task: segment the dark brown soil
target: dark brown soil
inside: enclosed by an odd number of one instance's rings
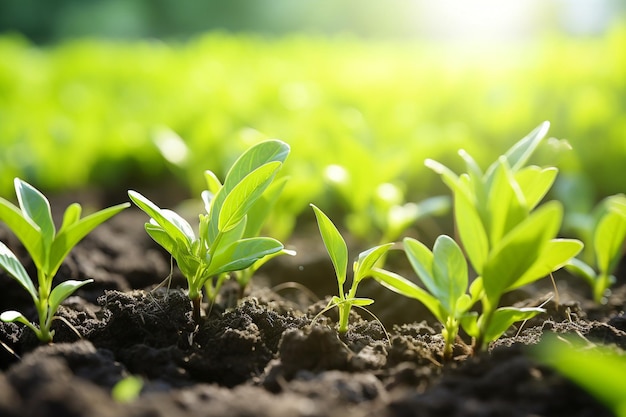
[[[440,328],[417,302],[365,285],[378,301],[374,305],[389,334],[366,314],[354,314],[349,332],[340,338],[334,329],[334,312],[311,323],[325,301],[311,302],[298,290],[274,292],[267,287],[288,281],[301,282],[323,298],[337,291],[332,268],[317,235],[299,237],[307,241],[296,258],[277,259],[255,279],[255,287],[237,304],[228,288],[200,327],[192,322],[190,304],[183,291],[184,282],[175,269],[171,280],[159,288],[154,288],[171,274],[169,257],[151,242],[143,230],[144,215],[131,208],[95,230],[72,252],[60,273],[66,279],[94,278],[96,283],[84,287],[59,310],[54,344],[40,346],[32,334],[21,325],[0,323],[0,397],[0,416],[274,416],[383,416],[594,416],[611,416],[610,412],[579,388],[551,370],[532,361],[527,350],[549,332],[574,333],[589,340],[626,347],[626,319],[623,315],[625,287],[619,282],[605,307],[587,302],[588,294],[575,279],[562,277],[558,280],[560,303],[548,302],[548,313],[525,324],[517,336],[517,328],[494,344],[491,351],[468,357],[468,347],[459,342],[454,362],[442,364]],[[0,271],[0,310],[18,309],[31,317],[35,316],[26,292]],[[145,382],[140,396],[130,403],[120,404],[111,399],[111,388],[129,374],[140,376]],[[511,301],[537,305],[551,290],[550,282],[511,295]],[[28,258],[13,236],[0,226],[0,236],[28,265]],[[83,336],[79,339],[67,321]]]

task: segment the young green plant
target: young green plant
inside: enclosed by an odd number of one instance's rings
[[[552,185],[558,170],[553,167],[524,166],[547,132],[549,124],[545,122],[527,136],[518,142],[495,162],[484,173],[470,155],[463,151],[459,152],[467,167],[467,172],[457,175],[439,162],[427,160],[426,165],[442,176],[444,182],[452,191],[454,198],[454,215],[459,238],[467,256],[478,276],[470,288],[471,298],[481,300],[482,314],[471,312],[463,316],[461,323],[466,332],[475,339],[475,347],[485,349],[490,341],[497,339],[515,322],[528,319],[541,312],[541,308],[529,308],[499,307],[501,298],[505,293],[533,282],[562,267],[583,248],[582,243],[575,239],[557,239],[564,210],[559,202],[552,201],[537,207]]]
[[[280,140],[268,140],[251,147],[238,158],[229,170],[223,183],[210,171],[205,172],[209,190],[202,193],[206,214],[199,214],[199,227],[197,236],[188,222],[174,211],[160,208],[138,192],[130,190],[129,195],[132,201],[152,219],[144,226],[148,234],[171,254],[188,283],[188,295],[192,303],[194,321],[199,322],[201,315],[202,288],[214,277],[218,277],[218,286],[225,278],[227,273],[246,269],[262,258],[279,252],[285,248],[279,241],[266,237],[246,237],[248,218],[254,216],[255,204],[271,184],[289,153],[289,146]]]
[[[608,289],[616,281],[613,273],[623,255],[623,246],[626,235],[626,196],[618,194],[606,198],[597,205],[590,219],[589,234],[590,238],[586,245],[592,249],[595,261],[595,267],[577,258],[573,258],[566,266],[567,270],[585,279],[592,288],[594,302],[601,303]]]
[[[345,292],[344,285],[347,279],[348,257],[347,246],[343,238],[331,220],[315,205],[311,204],[315,214],[322,239],[330,257],[336,273],[339,296],[333,296],[326,308],[320,314],[334,307],[338,307],[339,317],[338,333],[346,333],[348,329],[349,316],[352,306],[366,306],[372,304],[374,300],[367,298],[358,298],[356,294],[358,286],[363,279],[373,276],[373,271],[380,258],[392,247],[393,243],[376,246],[359,254],[357,259],[353,264],[353,277],[349,292]]]
[[[22,314],[16,311],[5,311],[0,316],[1,320],[7,322],[20,322],[32,330],[41,342],[47,343],[52,341],[54,334],[51,325],[60,304],[79,288],[94,281],[90,279],[83,281],[65,280],[52,289],[53,280],[64,259],[75,245],[97,226],[127,207],[129,203],[120,204],[94,213],[81,219],[81,206],[77,203],[71,204],[65,211],[61,228],[57,231],[52,218],[49,201],[41,192],[26,182],[16,178],[14,181],[19,207],[0,197],[0,217],[22,243],[30,255],[37,269],[37,288],[16,256],[7,246],[0,242],[0,264],[30,295],[38,312],[39,326],[35,326]]]

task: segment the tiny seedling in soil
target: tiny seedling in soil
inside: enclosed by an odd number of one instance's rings
[[[0,316],[1,321],[23,323],[35,333],[40,341],[46,343],[52,341],[54,333],[50,328],[58,308],[62,302],[79,288],[94,281],[90,279],[83,281],[67,280],[52,288],[53,279],[65,258],[76,244],[97,226],[130,205],[129,203],[120,204],[94,213],[81,219],[80,217],[82,209],[79,203],[70,204],[65,211],[61,228],[57,232],[52,217],[49,201],[42,193],[26,182],[16,178],[15,186],[19,207],[0,197],[0,220],[4,221],[22,243],[30,255],[37,269],[37,289],[16,255],[0,241],[0,265],[31,295],[39,317],[39,327],[32,324],[18,311],[5,311]]]
[[[478,276],[470,287],[471,299],[478,298],[482,306],[482,313],[470,312],[461,318],[461,324],[465,331],[475,339],[475,347],[485,349],[490,342],[500,337],[514,322],[528,319],[541,312],[541,308],[529,308],[499,307],[501,298],[505,293],[533,282],[562,267],[583,248],[583,244],[579,240],[555,238],[562,222],[563,208],[559,202],[552,201],[537,207],[552,185],[558,170],[553,167],[524,166],[547,132],[549,124],[545,122],[518,142],[495,162],[484,173],[471,156],[463,151],[458,152],[466,163],[467,172],[457,176],[454,172],[438,162],[427,160],[426,165],[442,176],[444,183],[452,190],[454,197],[454,214],[459,237],[466,254]]]
[[[594,302],[601,303],[609,288],[615,281],[614,272],[623,254],[623,244],[626,237],[626,196],[618,194],[606,198],[598,204],[590,218],[590,239],[586,242],[586,246],[592,248],[595,261],[595,268],[582,260],[574,257],[566,266],[567,270],[585,279],[592,289]]]
[[[373,277],[373,271],[380,258],[392,247],[393,243],[376,246],[359,254],[358,258],[353,264],[353,278],[349,291],[345,294],[344,285],[347,279],[348,257],[347,246],[343,238],[331,220],[317,207],[311,204],[315,214],[322,239],[330,257],[336,273],[339,296],[333,296],[326,308],[318,314],[322,314],[332,308],[337,306],[339,313],[338,333],[347,333],[349,317],[352,306],[362,307],[372,304],[374,300],[367,298],[357,298],[356,294],[358,286],[362,280],[368,277]]]
[[[245,270],[264,257],[280,252],[285,248],[279,241],[266,237],[246,237],[247,233],[252,234],[248,228],[248,218],[255,219],[259,208],[257,203],[271,184],[289,153],[289,146],[280,140],[268,140],[251,147],[237,159],[227,174],[223,185],[211,171],[206,171],[205,175],[208,185],[208,190],[202,193],[206,214],[199,214],[198,237],[194,232],[190,224],[174,211],[160,208],[136,191],[130,190],[128,193],[132,201],[152,219],[145,225],[146,232],[159,244],[171,254],[188,283],[188,295],[192,302],[194,320],[199,323],[201,312],[202,289],[217,276],[217,284],[207,286],[211,301],[217,294],[219,288],[229,272]],[[252,220],[251,224],[255,231],[261,227],[256,220]]]

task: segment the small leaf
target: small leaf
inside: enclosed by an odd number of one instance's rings
[[[75,245],[94,229],[102,223],[131,205],[128,203],[123,203],[99,211],[83,218],[67,227],[57,235],[52,244],[49,257],[49,263],[46,271],[48,276],[53,276],[56,272],[65,258]]]
[[[207,183],[208,191],[209,191],[214,195],[222,188],[222,184],[216,174],[209,170],[205,170],[204,175]]]
[[[408,259],[412,267],[426,287],[437,299],[441,299],[442,295],[434,279],[433,271],[434,255],[425,245],[413,238],[405,238],[403,241],[403,245]]]
[[[54,316],[60,304],[72,294],[81,287],[87,284],[94,282],[93,278],[84,281],[68,280],[63,282],[58,285],[51,291],[49,299],[49,309],[50,315]]]
[[[354,267],[354,281],[358,282],[367,276],[380,259],[394,244],[392,243],[376,246],[366,251],[360,253]]]
[[[468,312],[463,315],[460,320],[461,326],[470,337],[477,338],[480,336],[480,329],[478,325],[478,317],[479,317],[477,312]]]
[[[62,225],[59,230],[59,234],[60,233],[75,223],[79,220],[81,215],[82,209],[81,205],[77,203],[73,203],[67,207],[64,213]]]
[[[354,298],[350,299],[344,301],[348,302],[352,305],[359,306],[362,306],[361,307],[370,305],[374,303],[374,299],[364,298]]]
[[[454,190],[460,178],[451,170],[442,164],[438,162],[431,159],[425,159],[425,166],[429,168],[441,176],[444,183],[452,190]]]
[[[264,224],[270,214],[272,209],[276,203],[284,188],[288,179],[287,177],[282,177],[272,182],[259,198],[255,202],[247,214],[247,222],[246,229],[244,233],[244,237],[254,237],[259,235]]]
[[[597,277],[597,273],[592,267],[581,260],[576,258],[573,258],[565,265],[565,269],[569,272],[582,278],[586,280],[591,287],[595,286],[595,282]]]
[[[183,218],[175,212],[171,210],[167,209],[161,209],[161,214],[171,223],[175,225],[177,229],[183,232],[186,237],[188,242],[193,243],[196,239],[195,234],[190,224]]]
[[[265,237],[256,237],[254,238],[242,239],[234,243],[224,250],[215,254],[211,263],[211,269],[209,275],[217,275],[226,272],[242,270],[250,266],[260,259],[264,257],[278,252],[284,248],[280,242],[274,239]]]
[[[434,281],[440,295],[438,298],[448,313],[454,316],[458,299],[465,294],[468,286],[468,270],[467,263],[461,250],[453,239],[445,235],[437,237],[433,250],[434,259],[433,268]]]
[[[506,332],[515,322],[527,320],[541,313],[545,313],[545,310],[541,308],[523,308],[506,307],[497,309],[494,313],[484,336],[484,341],[488,342],[496,340]]]
[[[372,271],[372,277],[382,285],[392,291],[410,298],[413,298],[421,302],[440,322],[445,323],[446,319],[441,307],[439,300],[418,286],[414,283],[403,277],[390,271],[384,270],[385,269],[374,268]]]
[[[342,287],[346,280],[348,260],[348,253],[346,243],[337,229],[330,219],[318,208],[315,205],[311,204],[315,214],[322,239],[335,269],[340,289],[340,293],[343,292]]]
[[[45,267],[46,258],[41,237],[38,226],[32,222],[29,218],[25,217],[18,207],[17,207],[10,202],[0,197],[0,220],[7,224],[12,231],[28,251],[33,261],[38,269],[43,270]]]
[[[612,273],[622,254],[621,250],[626,234],[626,216],[622,215],[619,211],[609,208],[597,225],[595,230],[593,242],[597,260],[596,260],[598,268],[603,273],[608,274]]]
[[[218,217],[218,230],[222,232],[228,231],[239,223],[270,184],[281,166],[281,162],[270,162],[254,170],[240,181],[225,198]]]
[[[167,216],[163,214],[162,209],[157,206],[148,199],[136,191],[130,190],[128,192],[129,197],[133,202],[136,205],[158,224],[176,241],[180,244],[190,246],[191,244],[187,235],[184,231],[180,230],[177,225],[170,220]]]
[[[520,170],[515,174],[515,178],[524,196],[528,210],[532,210],[542,200],[553,184],[556,178],[558,171],[556,167],[551,167],[543,169],[536,166],[530,166]]]
[[[0,314],[0,320],[4,322],[19,322],[23,324],[32,325],[22,314],[16,311],[10,310],[11,311],[6,311]]]
[[[41,192],[29,184],[15,177],[15,188],[19,204],[23,214],[39,227],[42,239],[44,243],[44,247],[49,247],[55,235],[55,228],[52,217],[49,201]]]
[[[536,128],[525,137],[519,141],[505,153],[509,165],[514,173],[523,167],[542,141],[549,130],[550,125],[549,121],[545,121]]]
[[[489,244],[486,231],[476,207],[466,193],[457,188],[454,192],[455,204],[454,215],[460,238],[466,253],[475,270],[479,273],[482,273],[483,267],[487,259],[489,251]]]
[[[6,270],[22,287],[26,289],[31,296],[34,302],[38,302],[38,293],[26,271],[15,255],[4,243],[0,242],[0,266]]]

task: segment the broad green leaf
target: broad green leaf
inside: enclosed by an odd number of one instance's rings
[[[596,271],[589,265],[581,260],[576,258],[572,258],[565,266],[565,269],[569,272],[582,278],[585,279],[592,288],[594,287],[597,276]]]
[[[525,137],[519,141],[505,153],[509,165],[514,173],[522,168],[537,148],[548,132],[550,125],[549,121],[545,121],[536,128]]]
[[[441,235],[437,239],[434,245],[433,252],[434,257],[433,266],[433,270],[434,282],[438,289],[438,293],[441,294],[438,298],[446,310],[450,315],[454,315],[458,300],[466,292],[468,285],[468,270],[466,260],[461,250],[454,240],[445,235]]]
[[[47,271],[49,276],[53,276],[56,272],[65,258],[74,246],[96,227],[113,216],[131,205],[128,203],[123,203],[102,210],[87,216],[69,226],[59,233],[54,240],[50,251],[49,262]]]
[[[502,237],[527,217],[528,213],[521,191],[511,172],[504,157],[500,157],[499,162],[495,170],[489,185],[487,200],[487,232],[490,244],[493,248],[502,238]]]
[[[49,311],[50,315],[54,315],[56,312],[60,304],[78,289],[83,286],[90,283],[94,282],[93,278],[84,281],[70,280],[65,281],[56,286],[51,292],[49,298]]]
[[[225,198],[218,217],[218,231],[225,232],[235,227],[239,223],[272,181],[282,164],[279,162],[270,162],[256,169],[242,179]]]
[[[284,248],[280,242],[272,238],[260,237],[243,239],[236,242],[220,253],[215,254],[211,263],[211,275],[215,275],[226,272],[241,270],[247,268],[263,257],[276,253]]]
[[[484,340],[488,342],[496,340],[501,336],[516,322],[527,320],[541,313],[545,312],[545,309],[532,307],[530,308],[524,308],[504,307],[496,310],[494,313],[484,336]]]
[[[623,243],[626,236],[626,216],[622,215],[619,211],[609,208],[597,225],[594,235],[594,249],[596,254],[598,270],[606,274],[610,274],[619,260]]]
[[[474,338],[478,338],[480,334],[480,330],[478,326],[478,319],[479,317],[477,312],[468,312],[461,317],[460,320],[461,325],[464,330],[469,336]]]
[[[39,230],[39,227],[28,218],[24,217],[20,209],[8,201],[0,197],[0,220],[7,224],[12,231],[22,243],[29,253],[33,261],[38,269],[43,270],[45,266],[46,259],[42,241]]]
[[[524,196],[528,210],[534,209],[539,203],[550,189],[554,182],[558,173],[558,169],[554,167],[545,168],[545,169],[535,166],[530,166],[520,170],[515,174],[515,178]]]
[[[148,235],[157,243],[161,246],[169,253],[176,258],[175,254],[180,247],[170,235],[159,225],[155,223],[150,222],[145,224],[145,229]]]
[[[472,282],[469,287],[469,293],[473,304],[474,303],[475,303],[484,296],[484,289],[482,277],[481,278],[480,276],[475,278]]]
[[[78,221],[82,212],[82,208],[80,204],[76,203],[73,203],[67,207],[64,213],[63,220],[59,233],[63,232],[66,229]]]
[[[247,214],[247,222],[246,229],[244,233],[244,237],[254,237],[259,235],[264,224],[282,192],[288,179],[287,177],[282,177],[272,182],[261,196],[254,204]]]
[[[456,189],[454,193],[455,203],[454,215],[460,239],[471,263],[473,267],[478,273],[482,273],[483,267],[489,252],[489,244],[487,234],[479,214],[475,206],[467,195],[461,189]]]
[[[434,255],[424,244],[412,238],[405,238],[403,241],[403,245],[408,259],[412,267],[422,282],[431,294],[433,294],[437,299],[441,299],[443,295],[437,285],[433,273]]]
[[[52,217],[49,201],[41,192],[26,182],[16,178],[15,181],[15,189],[20,207],[24,216],[32,220],[32,222],[38,226],[44,243],[44,248],[49,247],[55,235],[55,228]]]
[[[539,208],[503,238],[501,242],[493,249],[486,263],[482,274],[483,284],[488,299],[497,302],[506,289],[512,285],[526,273],[535,262],[545,246],[557,233],[561,223],[562,213],[562,207],[558,202],[554,201],[545,204]]]
[[[346,244],[343,238],[331,220],[318,208],[315,205],[311,204],[315,214],[322,239],[332,261],[337,276],[340,292],[343,293],[342,287],[346,280],[348,260],[348,253]]]
[[[439,300],[409,280],[393,272],[377,268],[372,269],[372,277],[382,285],[392,291],[410,298],[413,298],[421,302],[440,322],[445,323],[446,319]]]
[[[486,191],[484,186],[483,177],[483,173],[482,171],[476,162],[471,156],[470,154],[463,150],[460,150],[458,153],[466,163],[467,175],[469,176],[472,187],[473,193],[477,201],[486,201]]]
[[[282,164],[286,159],[290,150],[289,146],[284,142],[277,140],[268,140],[260,143],[250,148],[239,157],[231,167],[227,174],[223,185],[213,198],[209,212],[211,215],[211,221],[209,231],[209,240],[212,242],[216,237],[219,232],[218,228],[219,218],[225,200],[238,183],[242,181],[247,175],[266,164],[278,162]]]
[[[583,246],[582,242],[572,239],[552,239],[545,244],[534,264],[528,269],[526,273],[505,290],[508,291],[531,283],[550,274],[550,273],[563,267],[575,256],[582,250]]]
[[[176,241],[181,245],[186,245],[190,247],[191,243],[186,233],[183,231],[165,215],[163,213],[162,209],[157,206],[148,199],[136,191],[130,190],[128,192],[129,197],[133,202],[136,205],[158,224]]]
[[[186,238],[189,243],[195,242],[196,237],[192,227],[187,221],[174,211],[167,209],[161,209],[161,214],[171,223],[175,225],[178,230],[182,231]]]
[[[389,243],[383,245],[379,245],[360,253],[354,267],[354,281],[358,282],[368,275],[382,256],[395,244]]]
[[[32,297],[33,301],[37,302],[38,298],[38,293],[31,279],[22,265],[15,255],[4,243],[0,242],[0,266],[6,270],[15,280],[19,282],[21,286],[25,288]]]

